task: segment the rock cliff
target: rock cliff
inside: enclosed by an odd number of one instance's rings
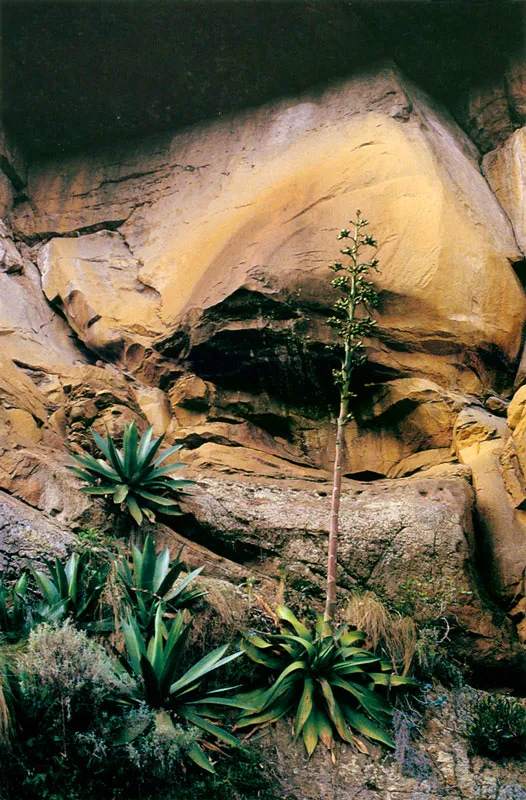
[[[379,242],[377,335],[367,343],[368,363],[358,376],[360,401],[347,431],[340,567],[341,596],[354,588],[371,589],[395,605],[417,596],[413,612],[419,620],[447,618],[455,656],[480,677],[490,673],[507,686],[523,681],[526,632],[526,455],[524,451],[526,362],[522,350],[526,303],[524,288],[524,129],[516,126],[521,105],[522,65],[515,63],[508,79],[516,110],[513,125],[495,138],[488,129],[483,159],[467,123],[464,131],[445,109],[404,76],[393,62],[381,62],[340,83],[175,133],[164,133],[79,154],[26,162],[6,135],[1,141],[0,316],[0,490],[0,558],[33,550],[12,541],[37,525],[44,549],[68,546],[67,529],[109,525],[102,504],[90,504],[66,469],[72,451],[90,447],[89,426],[119,435],[130,419],[184,445],[188,472],[199,484],[183,505],[185,516],[162,536],[176,545],[184,535],[192,540],[190,559],[205,559],[209,575],[238,581],[245,575],[309,587],[314,604],[323,582],[336,399],[331,379],[333,334],[326,323],[333,300],[327,265],[338,255],[337,233],[359,206]]]

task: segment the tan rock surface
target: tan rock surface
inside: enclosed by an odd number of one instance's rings
[[[316,317],[329,303],[327,265],[337,253],[335,234],[359,205],[372,222],[380,244],[382,305],[380,335],[386,346],[375,348],[374,360],[475,392],[485,379],[485,354],[496,348],[507,365],[517,357],[525,311],[524,294],[508,262],[520,259],[508,222],[480,174],[471,145],[460,130],[390,68],[377,69],[325,92],[268,106],[245,115],[107,154],[44,164],[30,174],[29,190],[35,215],[31,228],[20,205],[14,219],[27,237],[43,231],[67,232],[127,219],[121,230],[141,267],[139,279],[160,293],[160,318],[168,334],[191,322],[190,347],[196,360],[207,342],[213,357],[220,349],[260,341],[268,332],[287,337],[291,325],[269,320],[264,308],[272,306],[278,311],[297,302],[310,309],[309,333],[316,342],[321,335]],[[244,314],[235,316],[237,292],[244,296]],[[508,308],[505,327],[497,309]],[[263,317],[257,317],[258,298],[263,300]],[[466,350],[477,355],[466,359]]]
[[[516,131],[510,136],[502,147],[487,154],[483,160],[483,170],[492,189],[511,221],[517,241],[522,251],[526,253],[526,126]]]
[[[167,394],[158,388],[136,384],[131,388],[132,394],[138,405],[142,413],[146,418],[149,424],[153,426],[153,433],[155,437],[172,432],[174,425],[174,421],[171,413],[169,400]]]
[[[406,477],[420,471],[446,464],[454,460],[454,455],[451,454],[450,448],[433,448],[435,449],[423,450],[418,452],[401,460],[393,469],[389,471],[387,477],[391,478]]]
[[[25,373],[22,369],[9,359],[1,359],[0,364],[0,397],[3,409],[22,409],[31,414],[33,418],[42,423],[47,420],[48,410],[46,398],[35,384]]]
[[[39,255],[39,267],[42,277],[42,288],[49,301],[60,304],[71,327],[90,349],[115,361],[121,361],[126,344],[136,341],[146,341],[161,330],[158,317],[159,303],[156,292],[139,280],[140,265],[130,253],[119,233],[101,232],[77,238],[54,239],[41,249]]]
[[[73,343],[69,326],[49,306],[42,292],[38,271],[34,265],[26,261],[23,274],[10,274],[0,271],[0,334],[2,345],[2,358],[14,360],[35,371],[59,374],[67,373],[72,365],[82,363],[86,360]]]
[[[507,415],[507,421],[510,431],[513,433],[526,409],[526,387],[521,387],[514,395],[509,404]]]
[[[31,564],[38,564],[41,559],[51,558],[55,556],[64,557],[74,541],[69,531],[55,520],[42,514],[18,500],[0,492],[0,570],[15,574],[21,569],[27,566],[27,560],[31,559]]]
[[[10,230],[1,218],[0,219],[0,271],[11,273],[19,273],[23,272],[23,259],[19,250],[15,244]],[[12,202],[12,196],[7,197],[2,194],[2,176],[0,172],[0,196],[6,200],[7,208],[2,212],[2,200],[0,199],[0,217],[10,209]]]
[[[459,462],[469,466],[472,472],[481,537],[480,547],[484,557],[485,569],[491,591],[502,600],[509,603],[521,588],[523,571],[526,566],[526,512],[515,508],[515,497],[507,489],[506,469],[510,468],[509,458],[502,463],[502,458],[510,435],[505,420],[490,414],[479,407],[462,410],[458,417],[453,440]]]
[[[81,483],[70,473],[66,470],[66,466],[73,464],[72,459],[55,448],[49,448],[33,443],[25,448],[21,443],[14,449],[12,439],[0,438],[0,489],[14,496],[33,508],[50,515],[63,525],[77,528],[89,522],[92,528],[104,523],[105,515],[101,513],[101,507],[80,491]]]

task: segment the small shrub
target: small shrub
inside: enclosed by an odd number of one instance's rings
[[[435,574],[437,575],[410,576],[400,584],[400,599],[396,606],[400,613],[411,616],[419,622],[425,619],[429,619],[432,614],[436,618],[445,616],[449,608],[458,605],[461,599],[469,597],[473,593],[468,590],[459,590],[452,577],[446,574]]]
[[[217,800],[296,800],[296,797],[283,789],[269,764],[263,759],[261,754],[256,747],[245,747],[236,751],[235,759],[224,758],[218,763],[216,775],[189,776],[188,782],[180,791],[170,795],[169,800],[185,800],[189,797],[193,796],[202,800],[210,798]]]
[[[72,719],[80,717],[91,719],[95,717],[103,704],[115,699],[130,696],[135,687],[134,681],[123,671],[119,670],[101,646],[88,639],[86,634],[66,622],[62,626],[40,625],[30,633],[26,650],[20,657],[18,663],[21,691],[27,715],[41,722],[45,719],[50,728],[59,726],[64,736],[68,737],[68,726]]]
[[[114,560],[116,556],[122,555],[123,547],[123,542],[120,540],[111,532],[102,531],[97,529],[85,528],[75,533],[75,549],[79,554],[88,553],[91,561],[96,568]]]
[[[182,773],[183,765],[188,762],[192,749],[196,747],[201,735],[197,728],[178,725],[163,725],[157,716],[153,714],[153,723],[149,727],[148,733],[135,739],[125,746],[126,756],[143,780],[147,775],[147,780],[154,778],[162,784],[173,782],[174,774]]]
[[[105,773],[109,786],[119,769],[112,757],[115,735],[134,688],[134,681],[116,665],[101,646],[87,638],[86,633],[75,629],[69,621],[60,626],[40,625],[30,633],[25,650],[19,655],[13,671],[16,690],[16,729],[11,746],[9,774],[3,775],[2,798],[50,798],[73,800],[90,796],[91,787],[97,783],[99,773]],[[87,766],[96,760],[97,769],[86,774]],[[101,764],[101,753],[107,754],[107,761]],[[84,791],[77,795],[77,787]]]
[[[430,624],[419,628],[415,649],[415,663],[417,676],[425,681],[430,681],[434,678],[447,688],[460,688],[465,685],[464,674],[460,666],[453,661],[449,655],[445,644],[444,625]]]
[[[471,709],[471,718],[467,728],[467,733],[472,749],[475,753],[497,759],[504,757],[515,757],[524,755],[526,744],[526,706],[517,699],[502,695],[489,695],[485,694],[473,702]]]

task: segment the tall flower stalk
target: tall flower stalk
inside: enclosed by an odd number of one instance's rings
[[[326,622],[333,623],[336,610],[337,569],[339,522],[345,427],[352,417],[350,404],[356,393],[352,391],[352,377],[355,369],[367,361],[363,339],[370,336],[376,323],[370,313],[378,304],[378,294],[372,282],[367,279],[371,270],[376,270],[378,262],[374,257],[368,261],[359,260],[364,247],[376,248],[377,244],[371,235],[363,233],[368,224],[358,209],[350,230],[342,229],[337,238],[348,242],[339,252],[349,260],[346,264],[338,261],[328,267],[336,274],[330,284],[342,293],[334,305],[335,315],[328,319],[328,324],[336,330],[343,343],[344,351],[340,369],[334,369],[333,375],[340,394],[340,406],[337,424],[328,552],[326,605],[324,616]]]

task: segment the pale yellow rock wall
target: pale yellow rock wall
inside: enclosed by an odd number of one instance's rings
[[[65,233],[106,222],[118,226],[137,264],[136,280],[158,292],[160,322],[166,336],[191,317],[194,329],[207,309],[215,308],[241,287],[281,298],[292,295],[304,304],[321,309],[330,303],[327,264],[338,255],[335,235],[359,207],[370,220],[380,244],[378,284],[382,293],[380,332],[390,344],[373,352],[375,360],[393,365],[392,345],[403,354],[395,358],[407,370],[468,391],[478,391],[486,379],[483,368],[466,365],[465,351],[497,352],[506,365],[517,359],[526,309],[524,293],[509,263],[521,259],[510,224],[479,171],[472,144],[453,123],[388,66],[322,92],[268,106],[231,119],[106,153],[45,164],[29,173],[30,207],[19,206],[13,221],[27,238],[39,231]],[[78,267],[65,265],[66,244],[48,244],[48,255],[60,253],[63,285]],[[123,306],[124,326],[143,314],[140,297]],[[95,349],[104,343],[103,323],[100,343],[96,325],[87,340]],[[85,298],[90,309],[96,307],[93,286]],[[109,265],[98,279],[114,280]]]

